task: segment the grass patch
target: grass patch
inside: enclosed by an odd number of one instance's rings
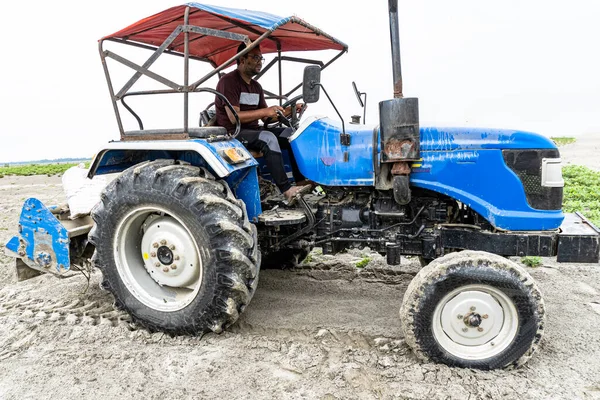
[[[542,261],[541,257],[535,256],[526,256],[528,257],[523,257],[521,260],[522,263],[527,266],[533,268],[541,266],[543,264]]]
[[[50,176],[63,174],[68,169],[79,164],[80,163],[58,163],[54,164],[38,164],[20,165],[0,167],[0,176],[9,175],[23,176],[44,175]],[[89,168],[90,162],[85,162],[86,168]]]
[[[574,212],[579,211],[597,226],[600,226],[600,172],[592,170],[583,166],[573,165],[563,166],[562,172],[565,182],[563,204],[563,212]]]
[[[312,259],[312,255],[310,252],[302,262],[302,264],[307,264],[312,262],[313,258]]]
[[[562,146],[568,144],[570,144],[576,142],[576,138],[572,137],[551,137],[550,139],[554,141],[554,143],[558,146]]]
[[[371,259],[370,257],[363,257],[363,259],[362,259],[356,263],[356,267],[359,268],[364,268],[370,263]]]

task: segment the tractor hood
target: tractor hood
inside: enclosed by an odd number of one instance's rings
[[[509,230],[546,230],[559,228],[564,216],[560,210],[544,209],[535,209],[528,203],[521,178],[507,163],[504,157],[507,151],[516,157],[521,153],[526,157],[517,159],[527,161],[530,156],[548,157],[553,158],[558,156],[558,150],[551,140],[541,135],[524,131],[492,129],[420,127],[420,160],[411,163],[410,185],[414,187],[419,187],[447,195],[471,207],[497,228]],[[350,136],[350,145],[344,146],[340,142],[341,122],[324,117],[310,117],[303,121],[296,133],[291,138],[291,146],[300,170],[306,178],[323,185],[344,186],[375,185],[375,172],[379,167],[381,148],[378,126],[348,125],[346,131]],[[559,203],[562,198],[562,188],[554,189]],[[535,189],[542,189],[536,182]],[[539,172],[539,168],[533,168],[533,172]],[[530,179],[538,179],[537,174]]]
[[[326,185],[373,185],[381,147],[379,126],[349,124],[345,131],[351,135],[351,146],[341,146],[340,137],[342,129],[340,121],[324,117],[311,116],[305,119],[290,140],[300,170],[307,178]],[[464,161],[476,157],[479,150],[540,149],[556,149],[555,144],[549,139],[539,134],[523,131],[505,129],[436,127],[420,127],[420,145],[421,157],[426,161],[434,157],[448,159],[458,158]]]
[[[539,134],[530,132],[516,130],[502,129],[476,128],[440,127],[420,127],[420,141],[421,151],[443,151],[464,150],[487,149],[555,149],[556,145],[549,139]]]
[[[340,121],[324,117],[311,116],[305,119],[290,140],[300,170],[307,178],[326,185],[374,185],[374,170],[375,172],[381,150],[379,126],[359,125],[349,124],[345,131],[351,135],[351,146],[341,146],[340,137],[342,130]],[[505,129],[420,127],[420,143],[421,157],[426,161],[434,156],[437,160],[443,155],[444,159],[460,158],[464,160],[477,157],[477,150],[538,149],[556,149],[555,145],[550,139],[535,133]]]

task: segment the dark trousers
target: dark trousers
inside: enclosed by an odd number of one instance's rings
[[[272,128],[268,130],[258,130],[242,129],[239,133],[237,137],[248,149],[261,152],[265,159],[266,164],[276,184],[282,193],[286,191],[291,187],[291,183],[287,177],[284,166],[283,159],[281,152],[283,148],[288,151],[293,175],[296,181],[300,181],[305,179],[299,170],[289,142],[289,138],[294,131],[290,128]]]

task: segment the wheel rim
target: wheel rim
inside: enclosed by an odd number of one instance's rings
[[[123,218],[117,228],[114,246],[114,258],[119,275],[130,293],[138,300],[152,309],[167,312],[177,311],[189,305],[197,295],[202,282],[203,270],[198,246],[191,233],[181,220],[160,207],[141,207],[132,211]]]
[[[433,333],[435,338],[444,350],[458,358],[473,360],[483,360],[494,356],[505,350],[515,338],[518,330],[518,312],[512,300],[500,290],[488,285],[468,285],[456,289],[444,296],[435,308],[433,316]]]

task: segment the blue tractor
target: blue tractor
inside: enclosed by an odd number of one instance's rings
[[[399,265],[402,254],[419,257],[422,266],[405,293],[399,313],[405,340],[420,358],[462,367],[489,369],[521,365],[531,357],[543,335],[545,311],[542,295],[530,275],[507,256],[557,256],[558,261],[596,263],[599,258],[599,233],[581,214],[565,214],[561,211],[563,184],[559,152],[553,142],[539,134],[510,130],[420,127],[417,98],[403,98],[399,51],[397,1],[388,1],[392,50],[394,98],[379,103],[379,124],[371,126],[353,123],[347,125],[339,118],[294,115],[279,122],[295,129],[290,144],[302,175],[320,185],[321,193],[298,198],[292,206],[274,188],[261,162],[224,128],[213,126],[210,106],[201,112],[199,124],[190,124],[190,99],[199,94],[225,97],[204,84],[259,44],[263,53],[276,55],[257,78],[270,70],[279,70],[279,89],[267,93],[285,106],[318,101],[326,86],[320,79],[321,72],[348,50],[344,43],[299,18],[192,3],[166,9],[99,40],[99,49],[121,138],[106,145],[94,156],[87,177],[112,176],[90,214],[69,219],[69,210],[50,208],[34,198],[25,201],[17,234],[6,246],[15,259],[21,280],[40,272],[62,275],[88,258],[102,273],[102,288],[114,294],[116,307],[128,311],[133,320],[151,330],[176,334],[219,333],[235,322],[248,305],[257,288],[260,267],[298,263],[316,246],[328,255],[363,246],[385,255],[389,265]],[[147,129],[129,100],[156,96],[175,97],[183,107],[182,126],[166,129]],[[282,91],[281,63],[306,63],[302,82],[287,92]],[[170,56],[181,62],[181,83],[150,69],[156,61]],[[284,54],[289,52],[331,50],[334,57],[326,62]],[[108,46],[150,53],[143,63],[131,61]],[[118,87],[110,68],[117,64],[133,71]],[[159,89],[132,90],[141,76],[163,86]],[[194,81],[192,63],[211,64],[211,71]],[[133,122],[135,130],[125,130],[126,121]],[[237,53],[239,42],[247,43],[246,49]]]

